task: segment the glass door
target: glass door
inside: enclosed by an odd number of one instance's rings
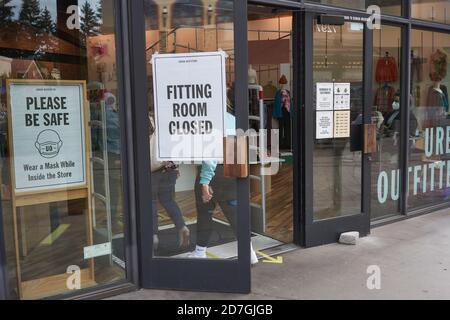
[[[298,150],[295,146],[296,126],[295,120],[299,109],[295,95],[297,91],[294,79],[294,59],[295,41],[293,29],[294,12],[289,9],[249,4],[248,9],[248,66],[249,124],[252,131],[259,139],[250,139],[250,196],[252,241],[257,254],[261,257],[276,252],[294,242],[294,181],[295,159]]]
[[[369,36],[363,23],[346,21],[341,25],[320,25],[317,20],[310,17],[306,21],[310,21],[310,27],[313,31],[312,45],[307,47],[313,48],[309,67],[307,62],[305,67],[312,76],[311,88],[305,94],[312,93],[312,97],[307,98],[306,112],[307,118],[312,120],[306,134],[307,146],[305,163],[307,167],[305,175],[312,188],[306,188],[307,204],[305,219],[305,245],[310,246],[338,241],[340,233],[357,230],[362,235],[367,234],[369,229],[369,217],[367,203],[368,192],[366,186],[369,182],[367,157],[364,151],[364,139],[365,124],[370,122],[367,111],[367,82],[364,77],[372,70],[368,67],[365,55],[367,49],[371,53],[371,46],[365,46]]]
[[[144,14],[145,22],[146,98],[147,104],[136,106],[140,115],[145,118],[146,126],[138,133],[146,136],[143,177],[144,189],[149,191],[142,201],[145,208],[144,218],[146,222],[141,227],[144,254],[143,281],[145,288],[163,288],[206,291],[250,292],[250,280],[249,185],[246,172],[237,174],[233,169],[246,168],[247,160],[240,161],[240,150],[246,150],[246,145],[228,143],[244,140],[237,138],[241,128],[244,133],[248,128],[246,102],[247,66],[238,61],[245,61],[246,39],[235,39],[235,12],[243,12],[239,19],[246,20],[246,5],[229,0],[210,1],[209,5],[199,0],[186,1],[142,0],[136,7],[136,14]],[[237,149],[237,157],[229,159],[228,155],[233,146]]]

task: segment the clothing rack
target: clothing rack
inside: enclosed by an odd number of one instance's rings
[[[259,190],[261,194],[261,204],[250,202],[251,212],[251,219],[252,231],[257,233],[264,234],[267,228],[266,205],[266,180],[264,174],[264,167],[265,165],[262,161],[261,155],[267,155],[266,144],[266,136],[263,131],[259,131],[257,136],[250,136],[250,141],[249,145],[250,151],[250,165],[259,165],[259,175],[250,175],[250,180],[257,181],[259,184]],[[258,98],[259,109],[259,114],[253,114],[249,115],[249,121],[254,121],[259,123],[259,129],[264,129],[265,117],[264,112],[263,87],[259,85],[248,85],[249,94],[252,91],[256,91]]]
[[[95,117],[92,117],[92,111],[90,114],[90,127],[95,130],[100,128],[99,132],[101,135],[100,146],[96,146],[101,150],[101,155],[98,154],[98,151],[93,149],[93,144],[91,144],[91,156],[90,163],[92,192],[91,196],[92,200],[93,227],[96,232],[106,239],[107,242],[112,244],[113,237],[112,232],[112,225],[111,198],[109,172],[107,136],[106,110],[105,101],[100,101],[93,107],[96,109]],[[94,166],[97,165],[102,167],[102,171],[104,188],[104,193],[100,192],[97,187],[94,171]],[[101,227],[97,223],[97,203],[99,202],[104,204],[106,216],[106,225]],[[101,88],[96,88],[96,90],[103,91],[104,89],[103,84],[101,84]],[[110,265],[112,265],[113,261],[112,255],[110,255]]]
[[[91,156],[90,160],[91,182],[92,189],[91,190],[93,222],[93,230],[106,242],[111,244],[111,250],[113,250],[112,245],[114,239],[124,238],[124,233],[113,235],[111,199],[109,163],[108,146],[107,118],[105,100],[93,103],[96,104],[90,108],[96,110],[94,118],[91,110],[89,122],[91,128],[98,129],[101,136],[99,140],[100,145],[96,146],[98,150],[93,149],[93,144],[91,144]],[[106,220],[106,224],[99,226],[97,218],[97,203],[102,203],[105,209]],[[109,256],[109,264],[112,266],[114,262],[125,269],[125,263],[112,252]],[[102,179],[99,187],[96,181],[94,171],[95,166],[100,167]],[[100,83],[89,88],[91,90],[105,91],[104,85]],[[103,183],[103,189],[101,186]]]

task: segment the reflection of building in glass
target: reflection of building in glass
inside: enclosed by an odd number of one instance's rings
[[[145,18],[146,30],[157,30],[159,27],[159,14],[158,16],[159,10],[158,5],[153,0],[149,0],[144,2],[144,8]]]
[[[216,10],[216,23],[223,23],[232,22],[233,20],[233,2],[228,0],[217,0],[216,5],[215,12]],[[210,12],[208,9],[208,14],[210,14]]]
[[[201,0],[176,0],[172,5],[172,23],[171,21],[172,28],[183,26],[202,26],[204,23],[204,9],[203,4]]]

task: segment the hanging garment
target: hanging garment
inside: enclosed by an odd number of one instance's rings
[[[446,117],[446,112],[448,111],[449,105],[448,98],[445,93],[441,88],[441,90],[437,89],[432,86],[428,89],[427,102],[426,107],[422,116],[422,128],[429,128],[436,127],[440,123],[442,119]]]
[[[259,92],[260,91],[251,89],[247,92],[249,92],[249,109],[250,115],[259,115],[260,111],[260,107],[259,103],[260,101],[259,96]]]
[[[291,140],[292,134],[292,126],[291,113],[286,108],[282,108],[283,117],[279,120],[280,143],[280,145],[279,146],[281,150],[292,150],[292,144]]]
[[[283,114],[283,109],[284,109],[289,113],[292,111],[293,101],[291,97],[290,91],[283,89],[279,90],[278,90],[275,96],[275,99],[273,113],[273,118],[278,119],[279,119],[283,118],[284,112]]]
[[[446,77],[447,73],[447,56],[444,52],[439,49],[430,56],[430,79],[433,81],[441,81]]]
[[[384,86],[377,89],[375,96],[374,105],[378,107],[378,111],[380,111],[383,115],[384,116],[392,112],[392,110],[393,112],[392,105],[396,91],[394,87],[388,86]]]
[[[447,101],[447,106],[446,111],[449,112],[450,112],[450,101],[449,99],[447,87],[445,85],[441,85],[440,88],[442,91],[444,95],[445,99],[446,103]]]
[[[411,58],[411,83],[415,83],[422,82],[423,80],[423,58],[412,55]]]
[[[267,109],[264,104],[264,106],[263,110],[260,110],[260,104],[261,100],[260,99],[259,90],[251,89],[249,89],[249,115],[252,116],[261,117],[264,119],[264,123],[262,124],[258,121],[252,120],[249,125],[249,129],[253,129],[257,132],[258,132],[262,129],[266,128],[267,124]],[[265,126],[263,127],[265,128],[261,128],[261,125]]]
[[[378,60],[376,70],[376,80],[378,83],[389,82],[396,82],[398,79],[398,71],[397,64],[395,58],[391,57],[383,57]]]
[[[264,93],[264,97],[267,99],[274,99],[278,89],[277,88],[277,87],[273,85],[272,81],[271,80],[267,85],[263,87]]]

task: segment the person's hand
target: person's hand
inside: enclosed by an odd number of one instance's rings
[[[210,186],[208,185],[202,185],[202,201],[205,203],[209,203],[211,200],[213,196],[213,192]]]

